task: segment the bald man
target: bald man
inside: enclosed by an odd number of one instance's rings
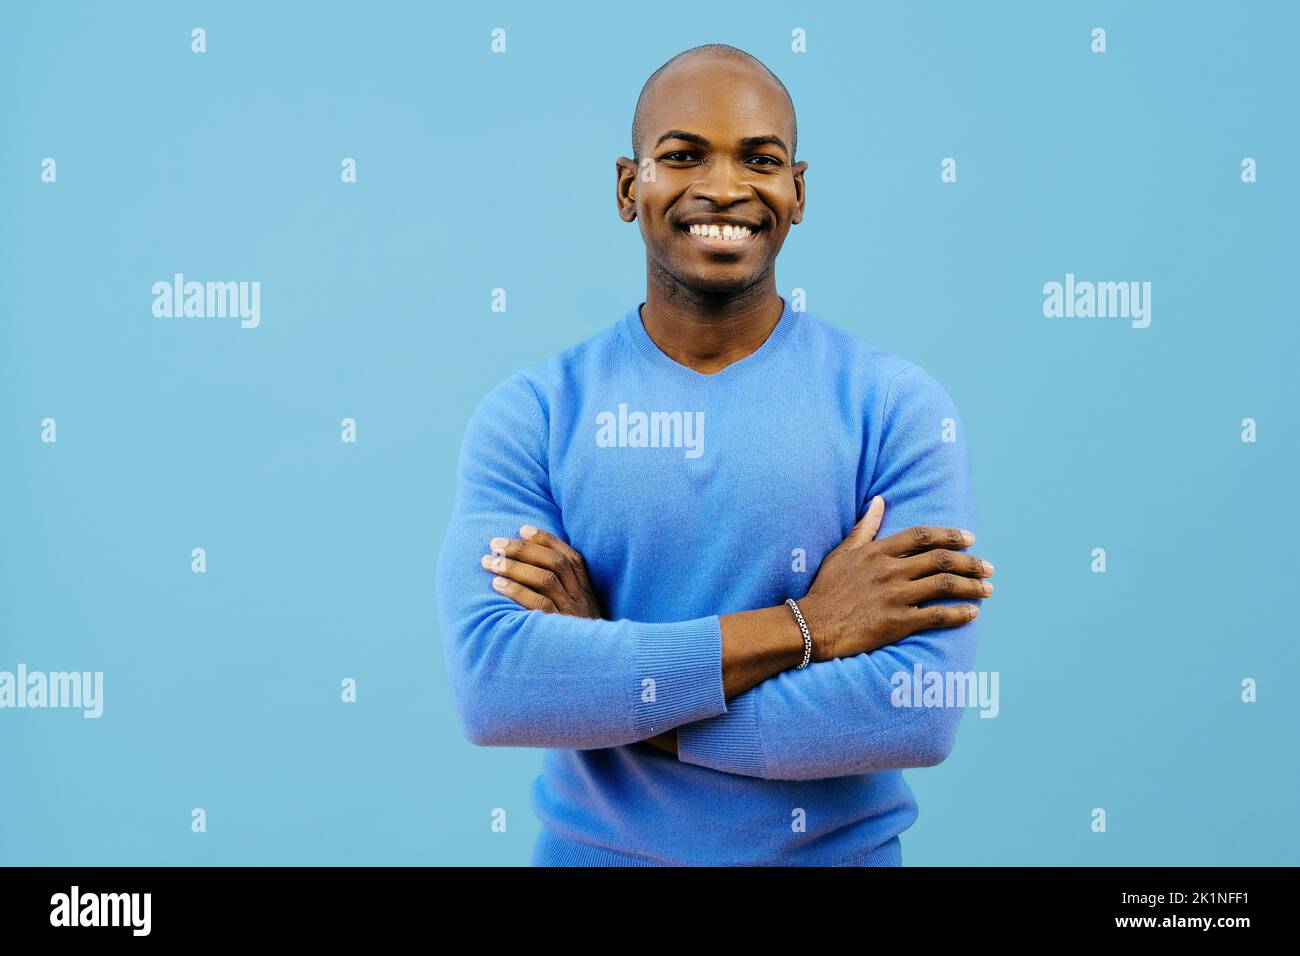
[[[462,728],[476,744],[546,748],[530,801],[543,826],[531,858],[535,865],[899,865],[902,833],[918,815],[902,769],[937,765],[952,749],[964,702],[899,691],[920,679],[928,688],[970,673],[980,604],[991,592],[992,565],[969,552],[976,526],[965,429],[949,394],[920,366],[850,335],[794,305],[776,291],[775,262],[790,228],[804,218],[806,162],[795,160],[798,124],[785,86],[758,60],[735,47],[712,44],[680,53],[649,77],[638,100],[632,127],[633,156],[616,160],[618,216],[639,224],[646,251],[646,297],[603,332],[496,385],[472,414],[459,455],[457,495],[437,567],[437,596],[445,660]]]

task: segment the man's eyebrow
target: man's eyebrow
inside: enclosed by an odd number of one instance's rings
[[[679,139],[705,147],[710,145],[709,141],[703,136],[683,130],[668,130],[655,141],[655,148],[668,139]],[[775,145],[789,155],[789,149],[783,140],[778,136],[771,134],[743,138],[740,142],[741,148],[752,148],[764,145]]]

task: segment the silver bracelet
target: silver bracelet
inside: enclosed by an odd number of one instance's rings
[[[794,669],[804,669],[809,663],[811,658],[812,646],[811,636],[802,614],[797,604],[793,598],[787,598],[785,603],[791,607],[804,638],[804,656],[803,661]]]

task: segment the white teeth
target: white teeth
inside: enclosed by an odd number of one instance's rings
[[[754,233],[747,226],[735,226],[727,224],[720,227],[715,224],[692,224],[689,228],[690,234],[701,237],[716,239],[737,240],[750,238]]]

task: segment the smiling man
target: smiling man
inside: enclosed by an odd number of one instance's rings
[[[777,291],[774,262],[791,227],[804,217],[806,162],[797,162],[795,109],[784,85],[757,60],[732,46],[712,45],[686,50],[651,75],[636,106],[631,157],[617,160],[617,204],[622,220],[639,222],[647,256],[647,297],[603,332],[499,384],[472,414],[459,457],[458,488],[435,579],[444,655],[463,730],[476,744],[547,748],[530,801],[543,826],[532,856],[536,865],[896,865],[918,807],[900,771],[941,762],[953,746],[961,708],[895,706],[896,675],[967,673],[973,661],[979,604],[991,591],[992,567],[970,552],[975,522],[965,430],[949,394],[921,367],[794,308]]]

